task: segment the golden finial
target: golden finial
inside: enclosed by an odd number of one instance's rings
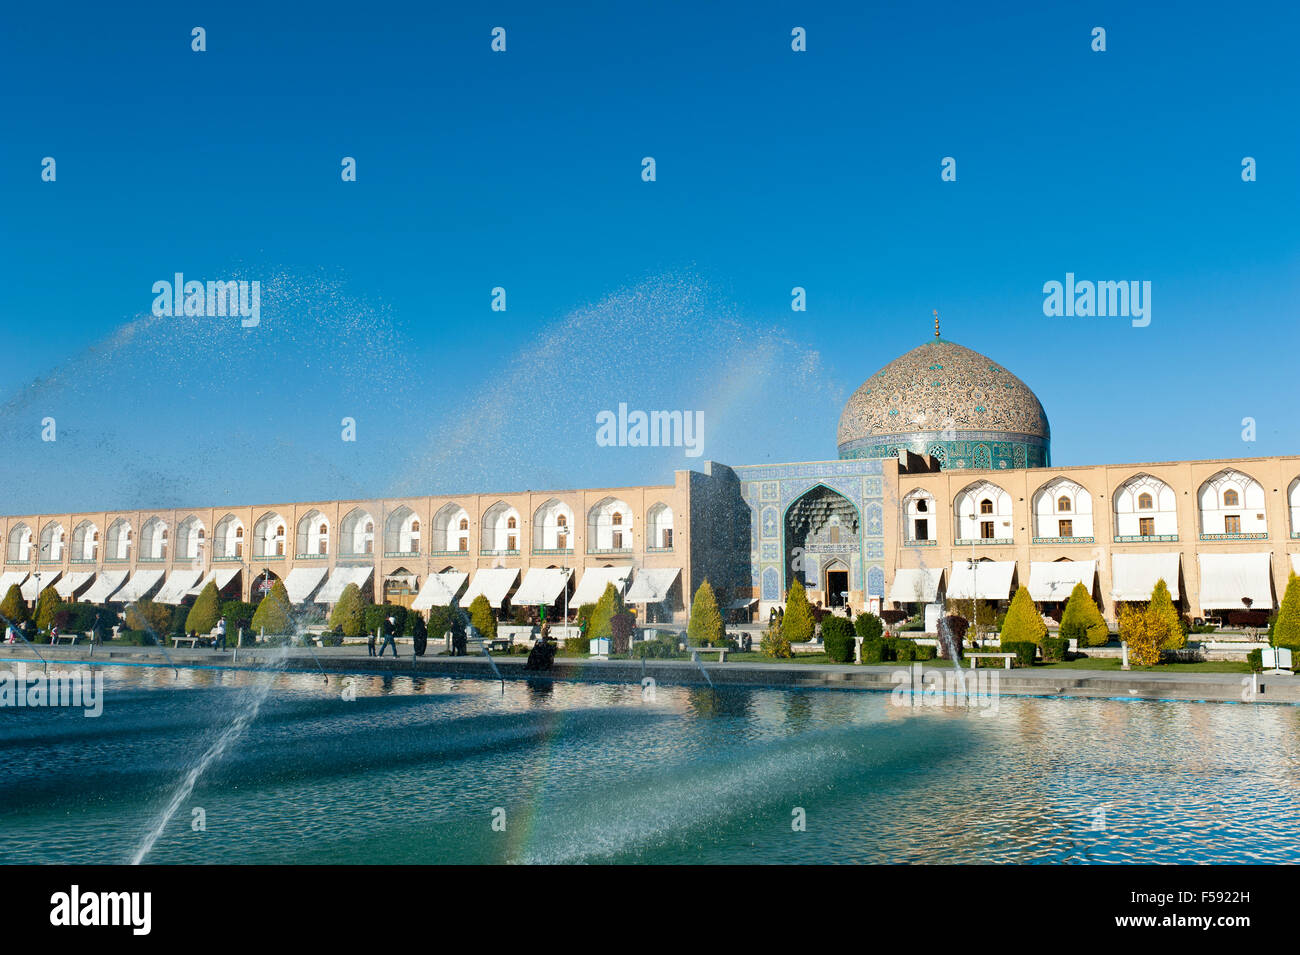
[[[936,338],[940,338],[940,329],[938,311],[933,309],[934,321],[934,333]]]

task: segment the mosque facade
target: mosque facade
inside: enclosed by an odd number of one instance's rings
[[[278,578],[296,603],[333,604],[349,582],[363,587],[375,599],[426,609],[482,594],[504,614],[519,606],[545,607],[550,620],[594,600],[613,582],[645,622],[684,623],[692,593],[707,578],[733,618],[765,618],[799,579],[815,603],[876,611],[974,598],[1004,603],[1023,584],[1044,610],[1060,606],[1076,583],[1085,583],[1112,622],[1119,602],[1148,599],[1157,579],[1164,579],[1184,612],[1196,616],[1275,608],[1291,571],[1300,571],[1300,456],[1051,467],[1049,419],[1034,392],[1009,370],[972,349],[942,339],[935,337],[881,368],[852,393],[838,422],[836,460],[731,466],[713,462],[675,473],[669,485],[12,516],[0,518],[4,544],[0,595],[16,584],[29,602],[50,585],[65,598],[123,604],[146,598],[174,604],[190,600],[210,581],[229,599],[257,600]]]

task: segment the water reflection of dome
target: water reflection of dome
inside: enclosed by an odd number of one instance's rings
[[[1042,405],[1031,389],[1012,373],[978,352],[937,337],[894,360],[865,380],[846,403],[837,429],[840,458],[879,458],[895,456],[901,448],[935,456],[945,468],[1014,468],[1046,466],[1050,460],[1050,427]]]

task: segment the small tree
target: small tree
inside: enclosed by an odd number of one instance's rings
[[[1013,598],[1001,629],[1000,640],[1002,644],[1025,642],[1030,642],[1040,646],[1047,633],[1047,629],[1026,587],[1020,586]]]
[[[46,586],[39,594],[35,611],[35,619],[38,630],[46,630],[53,624],[55,615],[62,609],[63,601],[53,586]]]
[[[771,626],[763,632],[760,642],[760,650],[764,655],[778,659],[790,659],[793,655],[791,644],[789,640],[777,626]]]
[[[821,627],[822,637],[828,659],[835,663],[850,663],[854,661],[855,653],[855,632],[852,624],[848,619],[831,614],[823,620]]]
[[[1156,584],[1147,610],[1150,616],[1150,624],[1157,640],[1157,646],[1161,649],[1179,649],[1185,645],[1186,639],[1180,615],[1174,607],[1169,590],[1164,579],[1159,579]]]
[[[478,594],[470,604],[469,611],[472,626],[478,631],[481,638],[488,641],[496,639],[497,633],[497,623],[495,615],[485,594]]]
[[[814,628],[814,620],[811,606],[807,598],[805,588],[797,578],[791,585],[788,592],[784,616],[781,625],[781,634],[789,644],[804,643],[812,639]]]
[[[1300,649],[1300,579],[1293,571],[1289,576],[1282,601],[1273,626],[1273,642],[1275,646]]]
[[[0,613],[16,626],[21,626],[28,618],[27,608],[22,596],[20,587],[15,584],[10,587],[4,598],[0,603]]]
[[[270,590],[259,603],[253,617],[252,626],[255,632],[263,632],[273,634],[289,634],[292,628],[292,610],[286,587],[282,581],[277,579]]]
[[[883,632],[883,623],[881,619],[873,614],[865,611],[856,618],[854,625],[857,636],[867,639],[879,638]]]
[[[1164,635],[1160,628],[1165,624],[1154,619],[1147,608],[1139,604],[1125,604],[1121,605],[1118,616],[1120,637],[1128,646],[1130,663],[1142,666],[1153,666],[1159,662],[1160,652],[1160,638]]]
[[[616,653],[627,653],[631,648],[632,636],[634,628],[634,616],[625,610],[614,615],[611,619],[611,650]]]
[[[332,629],[340,629],[345,637],[354,638],[362,634],[364,617],[364,605],[360,589],[356,583],[349,583],[344,589],[331,611],[327,624]]]
[[[706,577],[697,589],[692,604],[687,630],[688,642],[695,646],[721,646],[725,644],[725,629],[714,591]]]
[[[147,599],[143,599],[129,605],[125,609],[126,624],[129,629],[144,631],[161,638],[167,633],[172,611],[165,605],[156,603]]]
[[[1063,638],[1076,640],[1078,646],[1097,646],[1105,644],[1109,638],[1109,630],[1102,614],[1083,583],[1077,583],[1071,593],[1062,616],[1059,634]]]
[[[612,618],[617,614],[623,612],[623,603],[616,587],[612,582],[607,584],[591,615],[589,627],[585,636],[592,639],[611,638],[613,634],[612,627]]]
[[[191,631],[206,635],[214,629],[221,615],[219,607],[219,595],[215,582],[210,580],[196,599],[187,616],[185,624],[186,632]]]

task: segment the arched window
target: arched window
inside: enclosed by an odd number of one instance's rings
[[[1069,497],[1063,495],[1059,497],[1057,502],[1058,510],[1063,512],[1067,512],[1071,511],[1072,503]]]
[[[1226,507],[1234,507],[1239,506],[1239,495],[1237,491],[1233,489],[1226,489],[1223,494],[1223,505]]]
[[[1140,494],[1138,500],[1138,509],[1148,510],[1153,508],[1153,498],[1149,493],[1145,493]]]
[[[980,514],[992,514],[994,509],[992,499],[984,498],[980,504]]]
[[[928,512],[928,501],[923,498],[919,498],[916,502],[916,510],[923,513]]]
[[[513,516],[508,518],[507,523],[507,529],[517,529],[517,519]]]
[[[412,521],[411,528],[411,533],[419,533],[420,529],[420,524],[419,519]]]
[[[612,516],[612,524],[615,526],[622,526],[622,514],[619,512],[614,512]]]
[[[557,519],[558,526],[563,527],[567,527],[567,516],[564,514],[560,514]]]
[[[459,529],[463,531],[468,531],[468,521],[466,518],[462,518],[459,523]]]

